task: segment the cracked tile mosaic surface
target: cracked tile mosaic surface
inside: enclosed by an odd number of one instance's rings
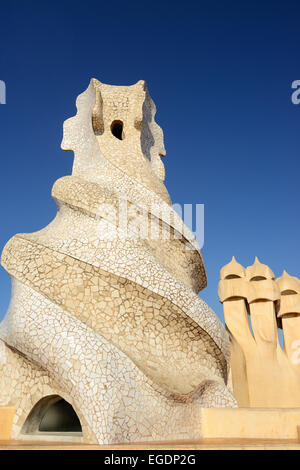
[[[77,100],[77,115],[64,123],[63,149],[74,151],[73,175],[62,178],[55,183],[52,193],[58,208],[57,216],[44,230],[31,234],[18,234],[9,241],[2,253],[2,264],[11,276],[13,285],[11,304],[8,312],[0,327],[0,404],[10,404],[17,408],[12,435],[19,437],[25,420],[36,403],[46,395],[59,395],[72,405],[81,422],[83,441],[104,443],[191,438],[201,438],[200,407],[237,407],[236,401],[229,387],[229,350],[228,339],[223,325],[214,313],[197,294],[206,284],[206,273],[200,249],[195,238],[172,208],[170,198],[164,184],[164,166],[161,159],[165,154],[161,128],[154,122],[155,108],[143,80],[130,87],[114,87],[92,80],[88,88]],[[136,224],[137,215],[143,213],[156,237],[141,236],[142,225]],[[127,225],[122,222],[121,204],[126,205]]]

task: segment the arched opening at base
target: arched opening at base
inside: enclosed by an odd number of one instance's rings
[[[24,423],[21,433],[23,435],[30,435],[57,436],[64,437],[71,436],[78,437],[82,436],[82,429],[80,421],[73,407],[59,395],[51,395],[41,399],[32,409]]]

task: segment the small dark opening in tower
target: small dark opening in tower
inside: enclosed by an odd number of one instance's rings
[[[124,138],[123,126],[123,122],[119,120],[116,120],[112,122],[111,127],[111,131],[114,136],[120,140],[123,140]]]

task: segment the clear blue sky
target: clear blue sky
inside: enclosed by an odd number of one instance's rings
[[[0,105],[0,130],[1,176],[0,193],[1,215],[0,248],[14,233],[34,231],[43,227],[54,217],[56,210],[50,195],[52,185],[56,179],[71,172],[72,153],[60,150],[63,120],[75,114],[75,97],[86,88],[92,76],[108,84],[129,85],[140,79],[146,79],[151,94],[158,107],[157,120],[164,130],[167,155],[165,161],[167,178],[166,183],[174,203],[205,203],[205,243],[203,251],[208,272],[208,286],[201,295],[222,319],[222,310],[217,297],[219,270],[234,254],[244,266],[252,264],[255,255],[271,266],[278,276],[284,267],[293,275],[300,275],[300,259],[299,180],[300,106],[293,105],[290,98],[292,81],[300,78],[299,46],[300,42],[300,2],[230,1],[139,2],[133,1],[19,1],[11,0],[1,5],[0,54],[0,78],[7,84],[7,105]],[[10,298],[10,282],[7,273],[0,268],[0,319],[4,315]]]

